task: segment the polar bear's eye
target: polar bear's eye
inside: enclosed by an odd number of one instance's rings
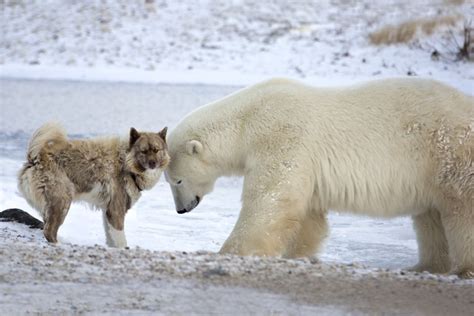
[[[182,182],[182,180],[179,180],[175,183],[178,185],[180,185]]]

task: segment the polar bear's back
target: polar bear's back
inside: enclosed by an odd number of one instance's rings
[[[266,107],[273,110],[281,110],[291,112],[291,116],[283,117],[287,119],[292,117],[313,119],[352,116],[356,115],[360,112],[364,113],[365,121],[369,120],[378,121],[398,115],[405,116],[426,116],[434,120],[441,118],[457,119],[466,118],[466,114],[473,113],[474,105],[474,98],[463,93],[449,86],[434,80],[413,78],[400,78],[396,79],[384,79],[340,88],[319,88],[305,85],[295,81],[283,79],[272,79],[252,88],[258,91],[262,99],[256,107]]]
[[[387,127],[398,124],[404,119],[425,118],[426,123],[433,122],[439,119],[460,120],[468,123],[469,115],[473,116],[474,98],[434,80],[413,78],[401,78],[399,79],[387,79],[339,88],[318,88],[287,79],[272,79],[238,91],[219,100],[201,107],[187,115],[172,133],[171,142],[177,133],[181,136],[193,133],[203,134],[209,125],[216,129],[221,125],[229,126],[229,118],[242,120],[246,126],[264,135],[266,127],[273,133],[279,125],[298,127],[305,121],[305,129],[319,123],[338,125],[342,124],[349,128],[359,122],[365,125],[381,125]],[[294,131],[302,132],[299,127]]]
[[[437,128],[444,122],[450,126],[468,127],[474,121],[474,97],[466,95],[453,88],[434,80],[411,78],[401,78],[399,79],[387,79],[341,88],[320,88],[304,85],[298,82],[282,79],[271,80],[256,86],[246,94],[254,94],[254,100],[245,105],[235,100],[229,100],[238,110],[250,126],[255,123],[253,131],[259,131],[266,137],[265,128],[274,135],[279,130],[285,133],[295,133],[295,136],[314,138],[321,137],[325,138],[336,133],[342,137],[351,133],[350,137],[359,136],[392,138],[391,133],[401,135],[422,135],[416,131],[432,131]],[[232,96],[241,100],[240,92]]]
[[[282,79],[266,81],[245,96],[255,94],[258,101],[246,105],[245,125],[250,132],[245,138],[254,139],[255,149],[260,148],[261,144],[267,144],[266,148],[276,148],[271,154],[275,159],[285,160],[284,156],[278,148],[291,148],[290,151],[303,151],[299,156],[308,156],[306,172],[313,175],[322,208],[343,209],[350,206],[351,210],[382,216],[393,216],[412,212],[414,205],[422,209],[432,202],[432,196],[438,194],[440,173],[445,159],[439,151],[440,146],[449,146],[448,151],[457,151],[458,143],[442,144],[447,139],[457,139],[472,129],[474,104],[473,98],[441,83],[431,80],[411,78],[381,80],[344,88],[317,88]],[[461,146],[473,146],[472,137]],[[440,140],[439,133],[449,133]],[[378,192],[393,192],[381,196]],[[384,215],[379,210],[387,210]]]

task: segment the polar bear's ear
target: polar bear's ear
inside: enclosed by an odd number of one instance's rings
[[[191,140],[187,142],[186,146],[186,150],[189,155],[198,154],[202,152],[203,147],[202,143],[196,140]]]

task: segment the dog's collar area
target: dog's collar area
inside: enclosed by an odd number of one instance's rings
[[[137,181],[137,175],[133,173],[131,173],[131,177],[134,182],[134,184],[135,184],[137,188],[140,192],[144,190],[140,187],[140,186]]]

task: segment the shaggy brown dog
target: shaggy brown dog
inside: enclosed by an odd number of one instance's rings
[[[72,202],[80,200],[88,202],[92,206],[103,211],[104,226],[108,245],[114,247],[127,247],[124,231],[124,220],[126,212],[139,198],[142,190],[151,189],[157,182],[163,170],[169,162],[166,141],[167,127],[158,133],[140,133],[132,127],[129,138],[103,138],[87,140],[69,140],[61,126],[55,123],[48,123],[37,130],[30,141],[27,153],[27,160],[19,174],[19,189],[30,205],[42,215],[44,222],[44,235],[49,242],[57,243],[57,233],[67,214]]]

